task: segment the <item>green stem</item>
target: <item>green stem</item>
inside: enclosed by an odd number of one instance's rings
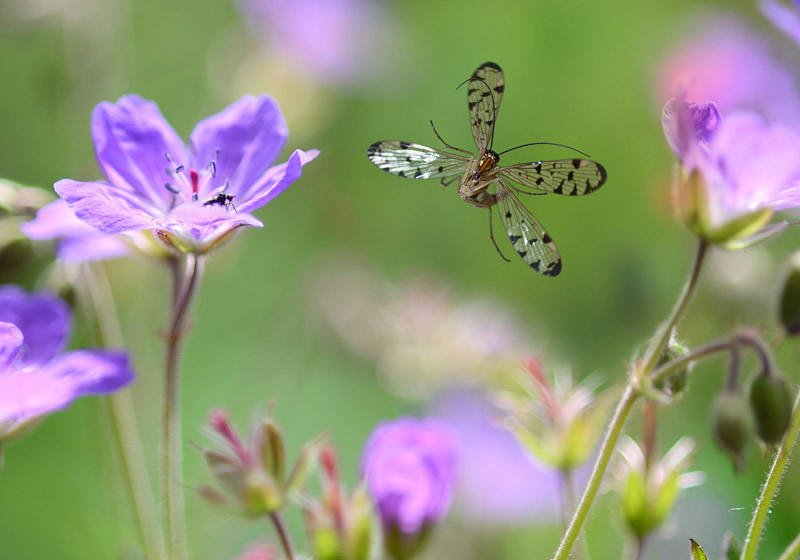
[[[758,546],[771,504],[778,490],[779,485],[800,429],[800,393],[797,394],[789,427],[774,458],[773,462],[761,491],[749,528],[743,549],[742,560],[755,560]]]
[[[564,560],[568,558],[575,543],[579,536],[598,491],[629,413],[640,395],[636,388],[651,373],[669,340],[672,331],[689,302],[697,285],[708,248],[707,242],[700,239],[692,270],[668,319],[660,326],[650,344],[641,365],[633,369],[605,435],[588,483],[580,502],[552,560]]]
[[[796,558],[800,553],[800,533],[798,535],[781,555],[778,560],[792,560]]]
[[[294,560],[294,556],[293,549],[289,535],[285,525],[282,519],[278,513],[275,512],[268,515],[278,535],[285,553],[287,560]]]
[[[183,280],[179,282],[177,278],[173,278],[174,286],[181,286],[175,301],[169,328],[165,336],[166,348],[163,395],[162,400],[161,459],[161,471],[162,513],[168,560],[186,560],[186,548],[185,519],[181,480],[181,448],[179,398],[179,384],[180,362],[187,325],[186,318],[197,290],[202,272],[202,257],[190,255],[185,260],[186,267]],[[173,271],[178,275],[179,269],[174,266]]]
[[[138,430],[130,390],[126,389],[108,396],[103,399],[129,502],[143,551],[145,560],[157,560],[163,557],[158,531],[156,510]],[[107,278],[100,264],[92,267],[85,267],[83,275],[87,294],[83,299],[87,305],[89,314],[94,322],[94,335],[97,345],[103,347],[122,347],[122,339],[113,298]]]

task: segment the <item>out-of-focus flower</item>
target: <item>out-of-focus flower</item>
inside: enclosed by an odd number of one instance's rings
[[[285,447],[282,435],[276,424],[270,419],[263,420],[252,430],[247,442],[243,443],[225,411],[214,411],[209,421],[209,435],[223,450],[200,449],[212,474],[225,493],[206,486],[197,487],[198,492],[211,502],[247,517],[259,517],[278,511],[289,499],[297,494],[305,481],[310,463],[318,444],[314,441],[304,446],[291,472],[286,473]]]
[[[773,211],[800,206],[800,136],[787,126],[779,124],[770,125],[754,113],[736,113],[721,120],[712,104],[698,105],[675,98],[666,104],[661,117],[667,139],[680,158],[682,166],[681,207],[685,219],[692,230],[710,242],[732,248],[750,236],[758,240],[771,230],[762,230],[771,219]]]
[[[69,309],[63,301],[46,294],[28,294],[16,285],[0,286],[0,443],[19,435],[32,426],[46,414],[65,408],[76,398],[87,395],[103,395],[118,390],[131,382],[134,377],[127,354],[123,352],[89,349],[62,353],[71,329],[71,319]]]
[[[316,157],[318,152],[296,150],[285,164],[269,167],[285,143],[287,130],[276,103],[268,96],[246,96],[219,113],[200,122],[190,136],[188,149],[161,114],[156,104],[134,95],[128,95],[113,103],[103,102],[96,107],[92,116],[92,134],[98,164],[108,180],[103,182],[81,182],[65,178],[55,184],[56,191],[80,220],[106,234],[152,230],[170,247],[180,252],[203,253],[214,247],[242,226],[263,226],[250,212],[266,204],[300,176],[302,166]]]
[[[648,461],[643,451],[635,441],[627,437],[620,443],[619,450],[622,460],[617,463],[616,475],[623,516],[626,524],[640,542],[655,531],[667,521],[683,489],[699,485],[705,481],[705,475],[701,472],[687,472],[695,446],[694,442],[689,438],[683,438],[676,442],[660,461]]]
[[[313,270],[314,278],[319,279],[314,289],[314,300],[327,321],[351,351],[376,364],[377,370],[392,392],[408,398],[425,399],[452,385],[471,386],[492,385],[511,375],[517,369],[517,358],[530,343],[531,337],[514,314],[499,302],[486,299],[458,300],[442,282],[432,277],[419,275],[404,282],[391,285],[358,258],[338,253],[334,258]]]
[[[526,394],[520,395],[509,392],[498,393],[495,400],[499,407],[505,411],[504,424],[533,455],[543,463],[556,469],[567,472],[579,467],[592,454],[601,434],[609,404],[608,397],[598,398],[596,394],[598,384],[596,378],[588,377],[575,386],[569,373],[557,374],[553,385],[545,376],[537,359],[532,356],[523,363],[530,375],[523,378],[521,384]]]
[[[347,85],[367,74],[384,61],[383,57],[388,51],[379,45],[388,45],[391,19],[386,15],[384,5],[378,0],[238,0],[238,4],[254,36],[274,58],[289,61],[290,65],[324,82],[342,85]]]
[[[767,38],[754,33],[743,23],[732,18],[715,15],[697,22],[695,32],[682,33],[680,37],[697,36],[695,41],[682,40],[681,46],[670,53],[661,66],[659,77],[660,99],[666,99],[682,91],[687,99],[702,100],[713,100],[724,116],[740,110],[754,111],[764,116],[768,122],[785,124],[800,130],[800,94],[795,66],[783,63],[774,57],[774,47]]]
[[[430,408],[432,414],[445,420],[458,435],[458,452],[459,462],[456,486],[455,513],[480,527],[520,524],[536,519],[556,519],[560,485],[559,474],[555,469],[544,466],[526,452],[514,436],[497,422],[497,411],[489,402],[486,396],[476,391],[455,390],[437,398]]]
[[[379,423],[368,438],[362,455],[361,471],[369,492],[377,506],[381,520],[386,548],[395,559],[409,558],[417,552],[434,525],[447,514],[452,501],[456,475],[457,436],[450,427],[440,420],[405,418]]]
[[[789,0],[788,5],[780,0],[762,0],[760,3],[760,8],[765,17],[777,28],[782,31],[800,46],[800,3],[796,0]]]
[[[273,544],[265,540],[257,540],[246,545],[242,553],[234,558],[234,560],[278,560],[280,557],[277,547]]]
[[[368,560],[372,551],[372,529],[374,524],[372,507],[364,484],[360,483],[349,496],[341,483],[334,448],[324,445],[320,450],[319,457],[322,468],[322,495],[321,500],[305,499],[304,514],[307,528],[314,551],[314,557],[318,560]]]

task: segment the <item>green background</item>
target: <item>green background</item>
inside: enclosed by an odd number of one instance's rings
[[[375,365],[355,357],[313,323],[309,292],[318,258],[341,249],[362,255],[391,282],[424,270],[445,279],[458,299],[489,296],[514,309],[529,327],[546,334],[547,348],[530,347],[549,363],[569,363],[579,377],[598,370],[610,385],[624,380],[625,362],[671,308],[690,265],[695,240],[668,210],[672,158],[661,133],[660,109],[665,100],[655,86],[660,60],[684,39],[698,14],[733,13],[774,37],[776,45],[790,48],[747,1],[702,5],[684,1],[479,2],[412,0],[385,4],[393,41],[375,45],[381,79],[337,85],[312,84],[301,94],[266,73],[250,77],[285,108],[291,134],[282,161],[294,148],[319,149],[323,155],[304,169],[302,178],[258,213],[266,228],[249,230],[210,258],[197,302],[183,364],[184,478],[188,486],[211,482],[191,441],[206,443],[200,429],[213,407],[226,407],[241,427],[272,401],[293,457],[303,442],[326,429],[338,447],[345,479],[355,483],[361,445],[376,421],[415,411],[418,406],[388,394],[375,375]],[[21,3],[5,3],[0,27],[0,176],[49,190],[58,178],[99,179],[89,133],[90,112],[97,103],[132,92],[156,101],[169,122],[186,138],[197,121],[218,111],[244,93],[225,86],[242,53],[258,49],[232,2],[130,0],[111,3],[64,2],[63,17],[22,21]],[[487,239],[486,216],[458,200],[452,187],[443,192],[436,181],[408,182],[378,171],[365,157],[366,146],[379,139],[402,139],[436,146],[429,118],[449,143],[471,148],[464,91],[454,89],[487,59],[501,64],[506,74],[506,91],[496,131],[496,150],[534,141],[562,142],[585,151],[607,168],[609,180],[600,192],[584,198],[544,197],[524,200],[558,242],[565,268],[557,279],[540,278],[518,261],[502,262]],[[99,399],[83,399],[7,448],[0,486],[0,558],[128,558],[136,542]],[[725,362],[716,358],[697,367],[685,402],[664,411],[660,437],[664,451],[683,434],[700,440],[695,467],[708,473],[708,483],[687,493],[678,509],[680,531],[655,540],[647,558],[686,557],[691,536],[716,557],[723,528],[742,535],[769,460],[753,448],[745,475],[737,476],[710,438],[709,403],[722,383]],[[162,345],[156,333],[165,326],[170,283],[165,270],[147,261],[128,259],[107,264],[127,342],[133,353],[139,377],[133,389],[153,483],[157,480],[157,443]],[[764,262],[760,284],[742,300],[704,283],[682,326],[681,338],[695,345],[729,331],[736,324],[774,325],[772,299],[781,262],[798,243],[792,230],[777,242],[739,258],[760,255]],[[248,542],[271,531],[265,523],[244,521],[217,512],[188,490],[186,497],[191,558],[231,558]],[[558,543],[556,520],[487,535],[488,558],[548,558]],[[774,558],[798,532],[800,477],[792,465],[770,522],[761,557]],[[612,495],[602,494],[589,521],[588,537],[594,558],[619,558],[623,540]],[[447,558],[448,543],[460,536],[455,519],[427,552],[429,558]],[[779,363],[794,382],[798,379],[796,350],[788,341],[779,348]],[[550,159],[571,156],[558,148],[524,149],[507,157]],[[304,543],[298,514],[288,516],[297,542]],[[634,415],[629,432],[639,434],[639,416]],[[734,261],[732,270],[750,267],[749,261]],[[80,15],[90,23],[62,23]],[[33,287],[30,273],[17,281]],[[500,249],[512,253],[500,234]]]

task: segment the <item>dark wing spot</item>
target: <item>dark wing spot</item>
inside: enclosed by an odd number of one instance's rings
[[[567,181],[571,182],[573,181],[574,173],[573,171],[569,171],[567,175]]]
[[[404,171],[399,171],[398,170],[397,175],[401,177],[405,177],[406,176]]]
[[[506,212],[505,216],[506,218],[510,218],[512,217],[512,213],[509,211],[507,212]]]
[[[560,183],[559,186],[557,188],[553,189],[553,193],[558,194],[563,194],[563,191],[562,186]]]
[[[377,143],[374,143],[369,146],[367,151],[368,157],[372,158],[374,155],[382,153],[381,152],[379,146],[380,142],[375,142]]]
[[[477,102],[469,102],[468,104],[468,108],[471,112],[477,104]]]
[[[443,172],[444,167],[440,165],[438,168],[438,172],[440,173]]]
[[[517,240],[521,239],[520,238],[520,236],[509,234],[509,238],[512,244],[516,244]]]
[[[468,96],[472,96],[480,90],[477,89],[468,89],[467,94],[468,92]]]
[[[400,141],[400,146],[402,149],[406,149],[410,147],[411,143],[403,141]]]
[[[537,260],[537,261],[530,263],[530,265],[529,266],[538,272],[540,269],[540,260]]]
[[[415,171],[414,175],[414,179],[419,178],[423,175],[423,173],[419,168]]]
[[[542,238],[543,242],[548,243],[552,243],[552,239],[549,235],[549,234],[545,232]]]
[[[537,164],[535,168],[534,168],[537,174],[541,174],[542,168],[541,163]]]
[[[557,276],[561,272],[562,268],[562,263],[560,259],[554,262],[549,265],[547,270],[543,272],[543,275],[551,277]]]
[[[582,160],[580,159],[574,159],[573,158],[572,163],[576,170],[577,169],[581,166],[581,164]]]
[[[517,251],[520,257],[523,258],[527,255],[527,251]]]
[[[534,244],[539,240],[534,237],[529,240],[529,244],[533,245]]]
[[[498,94],[502,94],[504,91],[504,84],[498,84],[494,89]]]
[[[542,177],[538,177],[536,181],[537,186],[540,185],[544,182],[544,179]]]
[[[479,71],[484,68],[492,68],[501,71],[501,70],[500,66],[493,62],[489,61],[480,66],[476,71],[476,73]]]
[[[480,95],[485,98],[491,96],[491,91],[485,91]]]

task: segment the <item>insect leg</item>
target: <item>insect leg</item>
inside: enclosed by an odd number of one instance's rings
[[[493,234],[492,219],[492,207],[490,206],[486,208],[489,212],[489,218],[490,238],[494,246],[501,258],[507,262],[512,262],[504,256],[496,242]]]
[[[471,156],[473,155],[472,152],[462,149],[453,146],[444,141],[436,129],[434,124],[431,119],[430,123],[436,136],[447,148],[467,154]]]

